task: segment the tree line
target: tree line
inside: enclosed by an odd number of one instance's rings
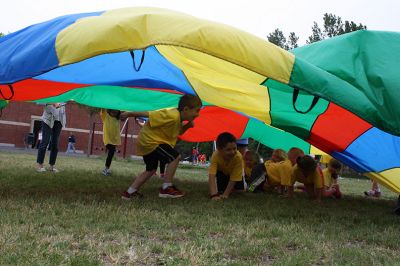
[[[322,30],[315,20],[311,29],[313,31],[306,41],[307,44],[309,44],[329,38],[351,32],[359,30],[364,30],[368,27],[360,23],[358,24],[353,21],[349,21],[347,20],[343,21],[341,17],[330,13],[325,13],[323,16],[323,25]],[[298,47],[298,42],[299,38],[295,32],[290,32],[287,39],[281,29],[277,28],[267,36],[268,41],[286,50],[290,50]]]

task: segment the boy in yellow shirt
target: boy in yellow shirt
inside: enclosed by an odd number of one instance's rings
[[[237,150],[236,139],[230,132],[225,132],[218,135],[216,142],[217,150],[213,154],[210,161],[211,161],[209,169],[209,188],[210,198],[213,200],[225,199],[229,197],[238,182],[242,182],[243,176],[243,161],[241,153]]]
[[[329,160],[327,168],[324,168],[322,171],[324,182],[324,196],[328,197],[333,196],[339,199],[343,196],[342,195],[340,191],[339,185],[337,181],[338,177],[338,173],[341,169],[341,165],[339,161],[333,158]]]
[[[288,196],[291,197],[293,196],[293,186],[296,181],[304,184],[306,191],[310,197],[320,200],[322,196],[323,186],[323,181],[321,176],[317,168],[317,163],[313,157],[307,155],[306,156],[298,157],[296,161],[296,165],[293,166],[292,172],[290,180],[290,185],[288,189]]]
[[[121,111],[117,110],[109,109],[101,109],[100,114],[103,124],[103,142],[106,147],[107,151],[107,158],[105,164],[105,168],[101,173],[106,176],[111,175],[111,171],[110,168],[111,164],[116,148],[116,146],[121,144],[120,131],[120,119]]]
[[[145,124],[141,130],[138,139],[138,145],[137,147],[138,155],[142,155],[146,166],[145,171],[140,174],[133,182],[127,191],[123,192],[122,199],[129,200],[135,197],[140,197],[143,195],[138,192],[139,188],[156,172],[159,162],[163,162],[168,164],[164,178],[164,182],[159,191],[159,197],[164,198],[179,198],[185,194],[172,185],[172,180],[181,157],[179,153],[174,149],[178,136],[182,134],[188,129],[194,126],[193,120],[198,117],[202,103],[198,96],[190,95],[186,94],[181,97],[179,103],[178,108],[164,109],[147,112],[124,112],[121,116],[122,119],[129,117],[149,117],[149,119]],[[184,120],[188,123],[183,124]]]
[[[269,160],[264,165],[266,180],[265,186],[270,187],[279,187],[282,194],[287,193],[288,198],[293,196],[293,187],[295,182],[297,181],[304,184],[309,195],[314,196],[316,195],[317,199],[321,198],[323,183],[322,178],[317,169],[317,163],[311,156],[304,156],[304,152],[300,148],[294,147],[289,150],[287,156],[288,160],[285,160],[275,163]]]
[[[272,154],[271,159],[266,161],[265,163],[258,165],[252,173],[252,182],[249,187],[250,192],[265,180],[264,186],[264,190],[277,187],[279,193],[283,193],[285,189],[283,188],[286,186],[290,186],[290,178],[292,170],[292,167],[296,162],[297,157],[304,155],[303,151],[298,148],[294,147],[289,150],[288,155],[281,149],[275,149]]]

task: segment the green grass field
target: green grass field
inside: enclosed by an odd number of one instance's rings
[[[207,169],[180,167],[177,172],[176,185],[188,194],[182,199],[158,199],[158,189],[162,182],[155,177],[143,186],[142,191],[146,197],[129,202],[120,199],[120,194],[132,182],[132,177],[142,171],[144,167],[141,161],[116,160],[112,163],[113,175],[108,178],[100,175],[105,158],[59,157],[57,165],[61,172],[57,174],[34,172],[36,155],[0,152],[0,265],[312,265],[400,265],[399,226],[400,217],[392,214],[398,196],[384,188],[381,199],[369,199],[362,196],[362,192],[369,189],[371,184],[368,180],[340,179],[342,190],[345,195],[342,200],[326,199],[320,204],[298,193],[294,199],[283,198],[273,194],[240,194],[232,196],[228,200],[216,202],[209,200],[207,189]]]

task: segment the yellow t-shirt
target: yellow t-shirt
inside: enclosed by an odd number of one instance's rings
[[[293,184],[297,181],[306,185],[310,185],[313,184],[314,186],[314,188],[323,188],[323,179],[317,169],[311,174],[307,176],[304,176],[302,172],[298,167],[296,164],[293,168],[291,181],[291,185],[295,185]]]
[[[137,150],[138,155],[146,155],[150,153],[155,150],[158,145],[163,144],[167,144],[173,147],[175,146],[177,139],[182,127],[182,123],[179,110],[175,108],[171,109],[163,109],[149,112],[149,119],[140,131],[138,139]]]
[[[210,165],[209,170],[209,174],[216,175],[217,171],[221,171],[222,172],[226,175],[230,177],[230,181],[240,181],[242,180],[243,172],[243,164],[242,155],[237,151],[233,158],[229,161],[225,161],[219,153],[218,151],[215,151],[212,156]]]
[[[325,154],[321,156],[320,163],[324,165],[328,165],[329,162],[333,157],[327,154]]]
[[[290,161],[291,160],[286,160],[279,162],[273,162],[269,160],[265,162],[265,166],[267,170],[268,180],[268,184],[272,186],[281,185],[288,186],[292,185],[290,183],[292,172],[292,165]]]
[[[101,108],[100,114],[103,124],[103,139],[104,145],[110,144],[115,145],[120,145],[121,143],[120,130],[120,122],[121,121],[116,118],[109,115],[106,110],[102,109]]]
[[[326,187],[331,187],[333,184],[333,180],[332,175],[328,168],[324,168],[322,171],[324,183],[325,188]]]

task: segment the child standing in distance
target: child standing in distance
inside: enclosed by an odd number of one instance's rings
[[[198,157],[199,153],[197,149],[195,148],[197,147],[193,147],[192,150],[192,164],[195,165],[198,163]]]
[[[323,194],[327,197],[334,196],[334,197],[339,199],[342,195],[340,191],[339,185],[337,181],[338,179],[338,173],[341,169],[341,165],[339,161],[333,158],[328,162],[328,167],[323,169],[322,173],[324,180],[324,190]]]
[[[105,163],[105,167],[101,173],[105,176],[111,175],[111,171],[110,168],[114,154],[115,154],[116,146],[121,144],[120,131],[120,119],[121,111],[117,110],[109,109],[101,109],[100,114],[103,124],[103,141],[107,151],[107,158]]]
[[[70,153],[71,152],[76,153],[75,147],[76,139],[74,135],[73,135],[71,131],[70,134],[68,138],[68,142],[67,149],[66,153]]]
[[[217,150],[213,153],[209,170],[209,188],[210,198],[213,200],[224,199],[228,198],[237,183],[242,182],[243,166],[243,161],[242,156],[237,149],[236,143],[236,139],[230,132],[225,132],[218,135],[216,142]]]
[[[123,191],[122,199],[129,200],[133,198],[143,196],[138,191],[143,184],[156,172],[159,162],[163,162],[168,164],[165,175],[163,184],[159,191],[159,197],[164,198],[178,198],[184,196],[184,193],[179,190],[171,183],[181,157],[179,153],[174,149],[178,136],[184,133],[185,131],[194,126],[193,120],[198,117],[202,104],[201,99],[197,96],[185,94],[181,97],[179,103],[178,108],[164,109],[147,112],[124,112],[121,116],[123,119],[129,117],[149,117],[149,119],[145,124],[141,130],[138,139],[138,144],[137,148],[138,154],[143,156],[146,168],[133,182],[127,191]],[[183,125],[183,121],[187,121],[187,123]]]

